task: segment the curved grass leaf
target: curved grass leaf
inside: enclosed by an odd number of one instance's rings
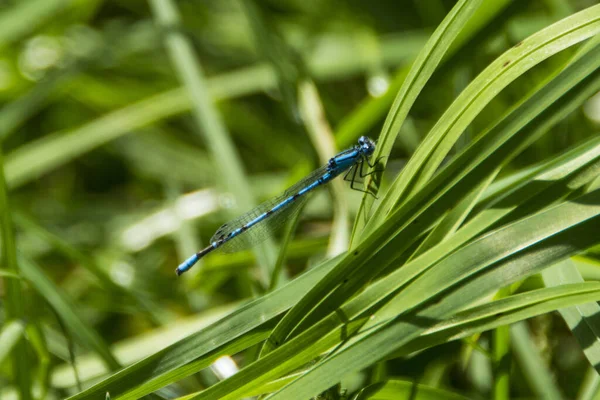
[[[408,113],[422,89],[433,73],[454,40],[466,23],[472,16],[481,4],[482,0],[460,0],[452,9],[432,35],[417,57],[401,87],[398,92],[386,119],[373,156],[374,161],[384,157],[379,162],[380,166],[384,167],[392,149],[393,144]],[[373,202],[373,198],[365,193],[358,212],[359,218],[356,219],[353,237],[361,233],[364,226],[360,226],[366,219],[359,216],[368,214]],[[369,188],[372,180],[377,178],[366,177],[365,187]],[[382,172],[376,172],[379,176]]]
[[[424,332],[427,327],[436,324],[450,314],[459,310],[493,291],[539,271],[561,259],[580,252],[600,241],[593,233],[600,220],[600,190],[598,190],[522,220],[489,234],[452,254],[405,286],[396,296],[375,314],[365,325],[362,333],[352,338],[338,350],[290,384],[269,398],[275,399],[304,398],[316,394],[339,381],[342,376],[376,362]],[[379,283],[384,285],[395,275],[393,274]],[[395,274],[401,275],[403,268]]]
[[[366,229],[378,225],[385,216],[390,214],[399,203],[410,197],[431,178],[448,152],[466,128],[495,95],[521,75],[552,55],[593,36],[600,32],[600,5],[596,5],[570,16],[531,36],[499,57],[482,72],[459,96],[446,111],[420,145],[405,167],[396,179],[377,208]]]
[[[365,291],[340,309],[302,334],[263,357],[253,365],[254,370],[242,370],[226,383],[222,382],[197,398],[221,398],[233,388],[238,388],[240,382],[251,382],[252,389],[266,379],[278,377],[287,370],[308,361],[306,354],[299,354],[299,361],[289,358],[297,354],[313,350],[313,358],[333,345],[336,337],[340,341],[344,340],[354,328],[343,328],[348,321],[357,318],[352,326],[360,326],[364,321],[360,315],[391,294],[402,288],[396,298],[373,315],[362,329],[369,333],[369,326],[377,326],[411,307],[411,303],[420,304],[427,300],[427,293],[437,296],[445,286],[452,282],[451,276],[456,275],[460,267],[477,268],[495,262],[492,251],[497,251],[508,264],[513,257],[513,252],[520,252],[527,238],[520,232],[525,231],[535,238],[532,243],[536,243],[543,240],[551,241],[555,231],[561,232],[561,227],[552,224],[558,218],[568,225],[576,225],[576,221],[567,219],[568,210],[583,212],[579,217],[585,220],[588,212],[595,216],[600,210],[600,206],[596,205],[587,209],[576,203],[571,204],[567,203],[535,216],[521,221],[487,236],[462,249],[435,266],[433,270],[425,272],[407,287],[402,287],[412,278],[405,273],[413,268],[408,266],[368,287]],[[419,284],[420,279],[427,280],[428,276],[433,277],[432,290]],[[545,222],[547,231],[542,233],[540,228],[534,234],[532,227],[541,227],[539,220]],[[584,197],[581,201],[599,200],[600,191],[596,191],[592,197]],[[461,305],[470,303],[464,294],[456,299]],[[310,349],[305,349],[306,343],[313,343]],[[476,258],[488,259],[484,264]],[[328,335],[326,327],[333,329]],[[563,240],[568,237],[563,231]],[[468,260],[470,264],[466,266],[464,260]],[[238,396],[244,392],[233,392]],[[511,247],[510,252],[504,246]],[[251,379],[245,376],[251,373]],[[489,244],[496,244],[497,249]],[[514,271],[519,274],[525,271]],[[244,390],[252,390],[249,386]]]
[[[446,320],[429,327],[422,335],[406,345],[392,356],[396,357],[401,356],[439,344],[467,336],[554,310],[568,304],[576,304],[593,299],[598,299],[600,295],[600,284],[595,283],[565,285],[554,288],[537,290],[516,295],[466,310]],[[353,315],[347,314],[347,318],[339,318],[347,311],[360,308],[356,305],[347,307],[341,312],[333,313],[328,323],[321,323],[262,358],[240,371],[234,376],[215,385],[191,398],[198,399],[234,399],[258,393],[266,393],[269,381],[278,377],[292,369],[302,367],[310,358],[310,352],[316,359],[322,353],[346,340],[353,329],[361,321],[347,322]],[[362,308],[369,300],[366,296],[361,300],[352,301],[356,304],[363,303]],[[324,327],[336,327],[330,332],[328,338]]]

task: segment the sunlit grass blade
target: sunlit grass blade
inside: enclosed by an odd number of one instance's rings
[[[352,338],[331,356],[319,363],[308,372],[272,396],[272,400],[293,397],[307,397],[316,394],[337,382],[346,374],[358,370],[383,358],[422,333],[428,324],[432,325],[496,289],[538,272],[556,261],[580,252],[600,241],[598,237],[592,234],[600,219],[600,190],[522,220],[483,237],[449,256],[411,282],[369,320],[362,329],[363,333]],[[387,285],[393,274],[381,281],[381,285]],[[406,314],[398,319],[398,313],[411,312]],[[377,285],[372,285],[369,289],[375,290]],[[403,272],[401,268],[396,274]]]
[[[256,393],[263,384],[294,368],[298,368],[305,364],[311,355],[316,358],[326,350],[344,342],[356,328],[362,324],[361,320],[352,318],[360,313],[360,309],[368,309],[369,304],[376,304],[367,296],[360,296],[343,310],[352,322],[347,319],[340,319],[334,312],[329,320],[311,327],[311,329],[242,370],[236,376],[221,382],[191,398],[198,399],[234,399]],[[419,338],[403,347],[396,355],[409,353],[499,326],[548,312],[567,304],[573,304],[600,297],[600,286],[597,282],[587,284],[567,285],[555,288],[538,290],[517,295],[466,310],[451,318],[431,327]],[[304,341],[314,343],[306,348]],[[327,327],[333,330],[326,335]],[[315,341],[314,337],[322,338]]]
[[[379,137],[373,159],[378,160],[383,157],[379,162],[382,168],[386,165],[394,142],[407,115],[419,94],[435,70],[453,41],[464,26],[481,4],[483,0],[460,0],[452,9],[433,34],[417,57],[399,91],[389,112]],[[352,243],[356,243],[354,237],[360,235],[364,227],[364,223],[373,203],[373,197],[365,194],[358,212],[359,218],[356,217]],[[369,187],[374,178],[366,177],[364,186]],[[376,172],[379,176],[382,172]]]
[[[340,149],[336,149],[334,139],[329,125],[326,119],[325,113],[315,85],[309,81],[302,81],[299,86],[299,111],[309,136],[319,156],[320,165],[328,164],[329,158],[336,154]],[[329,256],[337,255],[347,250],[349,239],[349,225],[348,206],[344,193],[345,188],[342,180],[336,179],[329,184],[333,205],[333,218],[330,239],[327,254]]]
[[[376,226],[401,203],[406,201],[431,178],[448,152],[466,128],[493,97],[517,78],[550,56],[593,36],[600,32],[600,6],[594,6],[566,18],[531,36],[499,57],[482,72],[460,95],[446,111],[420,145],[418,149],[388,191],[369,222],[370,226]]]

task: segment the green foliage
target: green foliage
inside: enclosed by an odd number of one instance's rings
[[[594,398],[599,390],[600,212],[600,5],[586,0],[363,2],[269,2],[227,0],[219,2],[152,0],[146,2],[26,0],[4,7],[0,20],[0,102],[0,223],[1,227],[0,398],[138,399],[143,398],[226,399],[331,399]],[[282,191],[363,134],[377,140],[375,173],[363,183],[376,196],[354,193],[337,181],[314,197],[299,218],[290,220],[284,233],[250,251],[227,255],[211,254],[187,274],[177,279],[172,269],[202,246],[223,221]]]

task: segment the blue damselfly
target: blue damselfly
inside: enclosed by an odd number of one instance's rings
[[[307,199],[307,194],[316,188],[325,184],[347,170],[344,180],[351,180],[351,189],[362,190],[354,187],[355,179],[357,174],[363,177],[369,174],[363,172],[364,163],[372,167],[377,163],[370,164],[369,159],[375,149],[375,144],[370,138],[363,136],[358,139],[358,144],[336,155],[324,166],[314,171],[306,177],[285,191],[282,195],[261,204],[240,217],[221,226],[212,237],[209,246],[193,255],[177,267],[176,273],[180,275],[190,269],[203,256],[217,249],[226,252],[234,252],[251,246],[264,240],[279,228],[283,223],[300,210]]]

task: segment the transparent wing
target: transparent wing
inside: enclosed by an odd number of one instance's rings
[[[308,193],[278,209],[266,218],[220,246],[219,250],[227,253],[241,250],[252,246],[265,240],[271,236],[291,218],[297,214],[308,199]],[[239,217],[221,226],[215,233],[211,239],[211,242],[217,241],[235,231],[282,202],[286,199],[295,194],[321,177],[327,172],[327,166],[323,166],[310,174],[295,184],[280,195],[259,205],[253,209]]]

